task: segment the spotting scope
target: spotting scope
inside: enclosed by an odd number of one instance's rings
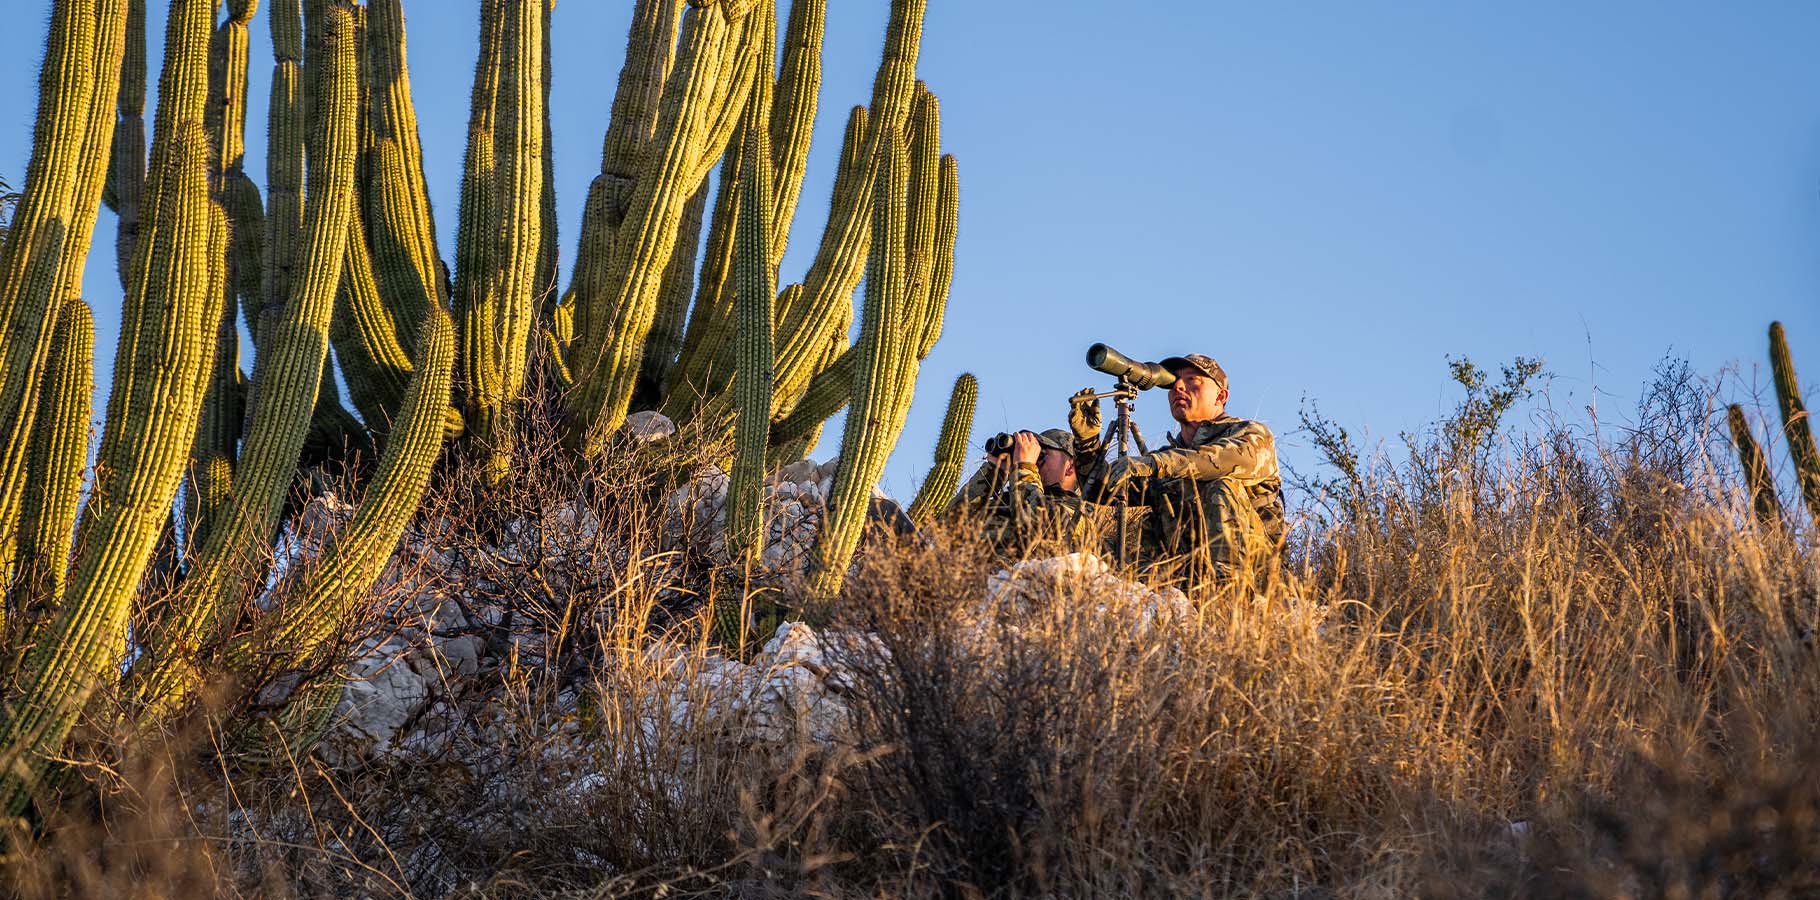
[[[1174,374],[1155,362],[1140,362],[1132,359],[1103,343],[1095,343],[1086,352],[1086,362],[1091,368],[1126,381],[1132,386],[1140,390],[1156,387],[1168,388],[1176,380]]]

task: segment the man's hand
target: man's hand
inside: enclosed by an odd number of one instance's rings
[[[1070,397],[1069,425],[1077,442],[1089,440],[1098,436],[1102,426],[1100,404],[1093,386],[1081,390]]]
[[[1027,464],[1035,465],[1040,458],[1041,446],[1038,441],[1037,435],[1028,431],[1018,431],[1013,437],[1013,443],[1010,455],[1014,464],[1019,465]]]
[[[1155,463],[1148,455],[1121,457],[1114,459],[1107,470],[1104,489],[1107,494],[1115,494],[1127,486],[1133,479],[1154,476],[1156,471]]]

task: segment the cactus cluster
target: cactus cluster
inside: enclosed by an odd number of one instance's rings
[[[1813,522],[1820,526],[1820,458],[1794,366],[1785,331],[1780,322],[1771,322],[1768,335],[1771,365],[1783,434],[1795,472],[1796,486]],[[1774,478],[1763,451],[1753,436],[1744,409],[1733,403],[1728,409],[1728,421],[1756,518],[1765,524],[1781,526],[1784,522],[1781,502],[1777,494]]]
[[[452,270],[439,252],[410,85],[402,0],[171,0],[149,155],[146,140],[145,0],[53,0],[31,159],[0,264],[0,544],[4,662],[19,678],[0,720],[0,814],[19,811],[92,693],[105,687],[151,724],[181,712],[216,667],[332,671],[323,656],[405,532],[451,438],[495,480],[509,476],[524,399],[541,388],[562,408],[568,447],[584,457],[604,452],[630,409],[657,409],[733,439],[732,537],[748,553],[760,546],[762,482],[771,467],[802,457],[829,416],[851,403],[814,589],[836,590],[947,303],[958,197],[955,161],[940,154],[936,99],[914,76],[925,0],[894,0],[871,103],[851,111],[827,224],[808,273],[780,289],[779,269],[802,188],[817,106],[826,0],[792,0],[780,43],[778,0],[637,0],[598,175],[589,186],[568,285],[560,293],[549,121],[551,0],[483,0]],[[88,502],[76,515],[87,455],[93,324],[77,288],[101,205],[117,213],[122,328]],[[277,601],[260,600],[302,473],[331,463],[363,479],[364,496],[350,524]],[[248,173],[244,139],[250,20],[268,15],[273,63],[263,190]],[[928,491],[949,483],[966,424],[950,422]],[[858,342],[847,346],[860,278],[867,278]],[[958,388],[949,419],[969,419],[972,400]],[[317,678],[297,695],[320,701],[334,686]],[[255,350],[248,373],[239,358],[243,333]]]

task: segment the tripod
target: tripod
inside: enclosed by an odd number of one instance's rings
[[[1131,444],[1135,443],[1139,454],[1148,454],[1148,449],[1141,432],[1131,414],[1133,404],[1140,390],[1126,375],[1120,375],[1113,390],[1094,394],[1092,399],[1114,398],[1116,411],[1107,442],[1116,437],[1118,458],[1129,456]],[[1115,499],[1118,561],[1121,568],[1129,563],[1128,532],[1128,491],[1122,488]]]

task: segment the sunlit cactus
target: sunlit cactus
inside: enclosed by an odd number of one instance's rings
[[[737,352],[736,392],[737,396],[736,450],[730,483],[729,544],[748,559],[763,549],[762,495],[772,403],[773,301],[775,277],[771,262],[768,216],[772,202],[770,145],[766,124],[767,107],[760,96],[748,103],[743,129],[745,166],[735,261]]]
[[[904,262],[907,218],[906,194],[909,172],[907,148],[896,135],[886,134],[880,149],[883,160],[877,168],[870,261],[868,265],[861,336],[854,349],[856,360],[852,403],[843,433],[839,465],[834,476],[826,514],[814,545],[813,568],[807,588],[812,597],[829,597],[837,593],[867,521],[872,494],[905,419],[917,371],[914,297]]]
[[[952,390],[934,454],[934,465],[924,480],[909,510],[910,519],[920,523],[936,512],[946,507],[958,488],[967,457],[972,423],[978,395],[978,382],[972,374],[966,372],[957,378]]]
[[[1783,326],[1780,322],[1772,322],[1769,329],[1770,357],[1784,433],[1795,470],[1798,488],[1814,522],[1820,525],[1820,449],[1817,449]]]
[[[15,609],[24,614],[21,635],[29,635],[32,623],[44,617],[62,594],[89,446],[94,336],[93,317],[86,303],[74,299],[63,304],[39,396],[43,411],[34,431],[29,460],[28,481],[33,487],[25,496],[21,516],[18,563],[14,584]]]

